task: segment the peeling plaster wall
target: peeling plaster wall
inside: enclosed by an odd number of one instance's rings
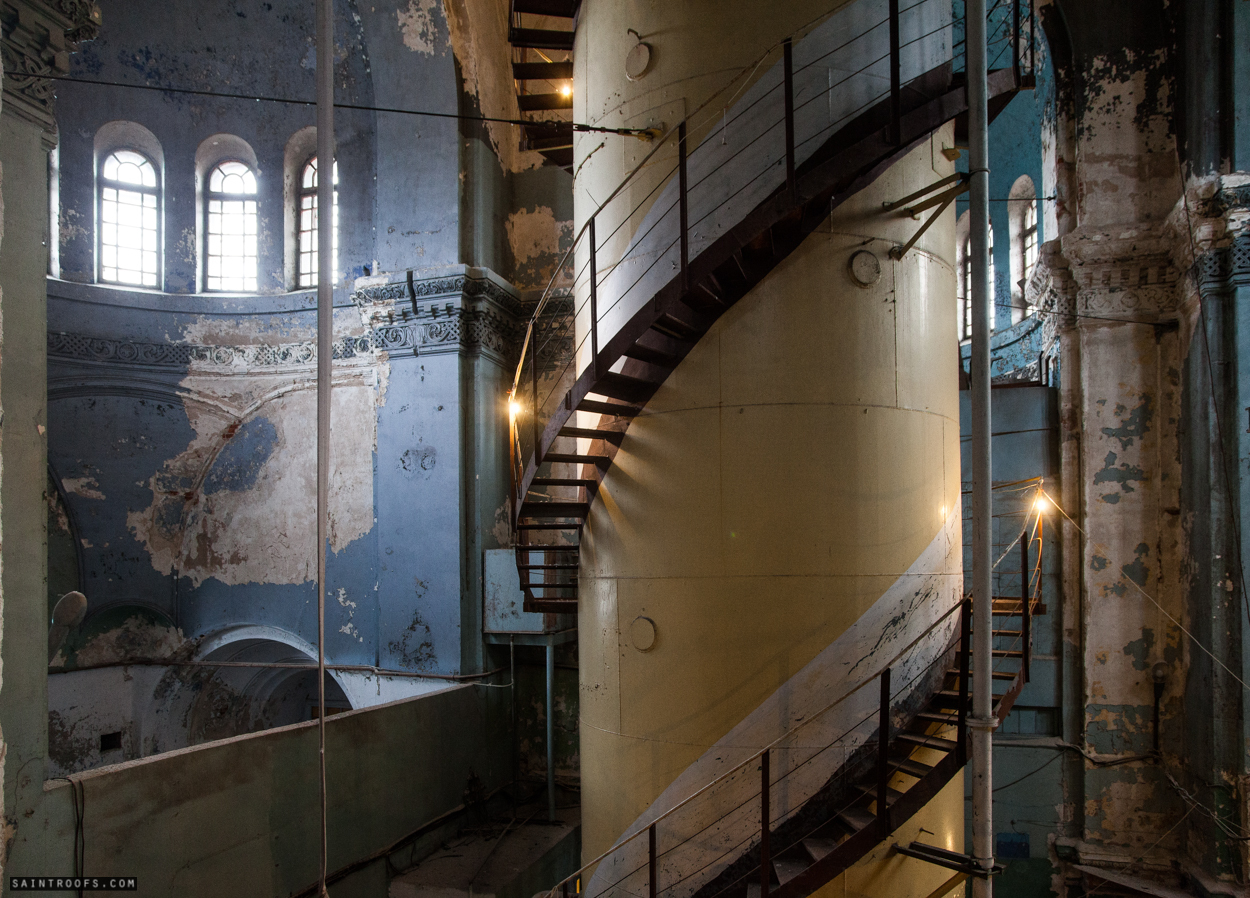
[[[138,605],[162,612],[190,639],[239,620],[277,625],[316,643],[315,547],[311,500],[315,470],[314,359],[304,353],[314,335],[312,297],[303,293],[272,301],[247,301],[254,311],[247,314],[211,298],[154,301],[149,296],[53,282],[51,400],[55,410],[50,465],[64,487],[76,521],[84,565],[83,584],[93,614],[113,606]],[[345,600],[328,603],[328,648],[341,662],[374,663],[376,604],[373,443],[385,361],[369,353],[338,363],[333,414],[330,592],[344,591]],[[336,314],[339,340],[365,333],[357,312],[347,307]]]
[[[313,509],[315,458],[314,308],[310,293],[269,298],[165,297],[49,281],[54,298],[49,327],[51,402],[56,410],[51,465],[78,540],[89,616],[67,639],[55,663],[66,671],[133,660],[201,658],[242,623],[298,648],[292,660],[315,658],[316,611]],[[507,544],[506,394],[520,306],[510,286],[486,272],[457,265],[413,284],[417,315],[405,280],[371,279],[335,316],[336,357],[331,449],[331,520],[327,615],[327,661],[437,674],[477,671],[489,662],[482,641],[482,551]],[[54,695],[52,730],[62,765],[115,719],[128,719],[141,735],[126,743],[137,757],[287,720],[253,677],[236,684],[228,675],[173,669],[155,685],[134,686],[134,701],[118,696],[89,712],[108,691],[110,672],[83,671]],[[336,673],[338,687],[352,708],[415,694],[441,681]],[[198,723],[212,706],[224,709],[221,723]],[[194,692],[212,688],[217,699],[197,699]]]
[[[1194,65],[1194,34],[1210,25],[1208,4],[1083,4],[1058,1],[1043,10],[1050,44],[1057,49],[1055,147],[1049,152],[1057,194],[1059,237],[1046,246],[1036,286],[1046,295],[1044,332],[1059,339],[1062,502],[1079,526],[1062,527],[1064,566],[1062,672],[1064,760],[1033,781],[1061,783],[1060,821],[1052,844],[1056,893],[1076,887],[1082,876],[1062,861],[1106,866],[1222,894],[1245,876],[1246,857],[1182,791],[1226,817],[1225,826],[1247,827],[1245,692],[1205,652],[1245,675],[1245,629],[1230,508],[1241,488],[1229,466],[1246,403],[1236,396],[1234,375],[1242,361],[1231,301],[1244,264],[1233,245],[1244,220],[1241,178],[1182,177],[1218,167],[1219,132],[1229,118],[1202,98],[1219,94],[1220,46],[1201,42],[1210,64]],[[1152,754],[1156,672],[1161,675],[1160,756]]]
[[[58,86],[58,119],[62,124],[60,155],[60,272],[68,281],[91,282],[95,277],[94,136],[105,123],[133,121],[153,132],[164,153],[163,288],[170,293],[193,293],[201,289],[202,211],[195,153],[202,142],[219,133],[244,139],[255,153],[258,165],[259,261],[258,282],[261,292],[278,293],[288,289],[283,261],[286,222],[283,182],[284,149],[292,134],[315,123],[315,107],[65,83]],[[314,7],[296,0],[228,0],[214,15],[203,15],[195,6],[147,0],[102,0],[103,23],[99,38],[86,44],[72,60],[72,78],[309,101],[315,97]],[[343,288],[373,265],[377,207],[379,147],[389,146],[374,113],[339,109],[335,121],[340,177],[340,237],[338,283]],[[336,0],[336,91],[338,103],[374,105],[374,60],[366,22],[355,0]],[[392,11],[390,29],[400,34]],[[387,172],[395,185],[406,181]]]

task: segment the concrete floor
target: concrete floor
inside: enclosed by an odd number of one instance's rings
[[[414,867],[392,879],[389,890],[390,898],[528,898],[552,887],[556,882],[576,869],[580,855],[580,806],[558,808],[556,823],[547,823],[545,801],[517,808],[515,819],[493,819],[479,826],[467,828]]]

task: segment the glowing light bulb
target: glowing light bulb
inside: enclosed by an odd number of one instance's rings
[[[1034,506],[1035,509],[1039,514],[1044,513],[1050,510],[1050,503],[1044,495],[1039,495],[1035,501]]]
[[[521,411],[521,405],[514,400],[509,402],[509,408],[510,418],[514,420]]]
[[[561,94],[566,97],[571,96],[573,91],[572,86],[565,84],[561,89]]]

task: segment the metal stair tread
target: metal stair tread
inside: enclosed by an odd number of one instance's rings
[[[562,427],[558,433],[559,437],[579,438],[596,440],[601,439],[619,446],[623,439],[625,433],[618,431],[607,431],[590,428],[574,427]]]
[[[875,819],[874,815],[863,809],[852,806],[841,810],[836,813],[836,818],[854,832],[857,832],[872,824]]]
[[[783,885],[800,873],[807,869],[811,865],[800,860],[791,858],[777,858],[772,861],[773,869],[779,884]]]
[[[573,65],[571,61],[561,62],[542,62],[512,62],[514,80],[567,80],[573,78]]]
[[[554,453],[548,452],[543,459],[543,464],[557,464],[561,463],[576,464],[592,464],[605,469],[610,465],[610,459],[601,455],[586,455],[567,453]]]
[[[810,837],[802,840],[802,844],[814,862],[824,857],[835,849],[839,843],[838,840],[815,837]]]
[[[958,741],[929,735],[906,732],[901,732],[895,737],[901,741],[908,742],[920,746],[945,751],[955,751],[958,747]]]
[[[513,47],[542,49],[573,50],[574,31],[570,31],[511,27],[508,40]]]
[[[517,96],[519,110],[524,111],[544,111],[560,109],[571,109],[573,105],[572,94],[555,93],[527,94],[521,94]]]
[[[577,405],[577,410],[586,412],[619,417],[635,417],[641,413],[642,409],[636,406],[624,404],[609,403],[597,400],[584,399]]]

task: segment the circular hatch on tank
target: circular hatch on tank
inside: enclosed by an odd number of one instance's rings
[[[647,72],[651,59],[651,49],[649,44],[640,41],[628,52],[625,62],[625,69],[626,77],[632,82],[639,81]]]
[[[852,254],[848,262],[848,269],[853,282],[862,287],[870,287],[877,283],[881,276],[881,265],[879,259],[870,251],[862,249]]]
[[[630,624],[630,637],[631,643],[639,652],[649,652],[656,644],[656,628],[653,620],[644,616],[639,616]]]

